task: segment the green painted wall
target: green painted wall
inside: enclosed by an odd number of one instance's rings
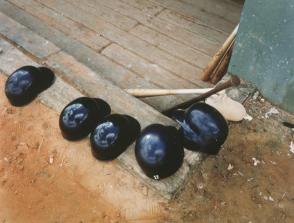
[[[236,43],[229,68],[229,73],[235,74],[244,79],[249,81],[255,85],[265,97],[273,103],[291,112],[294,112],[294,0],[246,0],[242,15]]]

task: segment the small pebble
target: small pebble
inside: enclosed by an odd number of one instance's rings
[[[235,168],[234,167],[232,164],[229,164],[227,170],[229,170],[229,171]]]
[[[273,202],[275,200],[270,196],[269,195],[268,199]]]
[[[49,164],[53,164],[54,160],[54,159],[53,155],[50,155],[49,160]]]
[[[265,118],[268,118],[273,115],[278,114],[279,114],[279,111],[274,107],[270,108],[265,114]]]
[[[246,180],[249,182],[252,182],[250,181],[254,180],[254,178],[250,178]]]
[[[260,162],[261,161],[257,160],[254,156],[252,159],[254,163],[252,164],[255,166],[257,166]]]
[[[204,184],[203,183],[199,183],[198,185],[197,183],[197,187],[200,191],[201,190],[204,188]]]
[[[277,162],[269,160],[271,164],[276,165],[277,165]]]
[[[255,92],[252,98],[254,100],[256,100],[258,98],[259,94],[258,90],[257,92]]]
[[[244,120],[251,121],[253,120],[253,117],[248,114],[244,117]]]

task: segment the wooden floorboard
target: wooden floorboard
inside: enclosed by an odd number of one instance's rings
[[[215,40],[215,41],[223,43],[229,34],[225,32],[218,28],[214,28],[209,26],[198,19],[194,17],[186,15],[184,15],[168,9],[164,9],[158,16],[158,18],[165,20],[169,23],[174,24],[190,31],[194,33],[201,33],[202,36],[209,39]]]
[[[228,34],[209,27],[204,24],[190,20],[178,13],[179,10],[171,11],[175,5],[180,4],[180,9],[187,9],[190,3],[180,1],[176,2],[173,1],[167,5],[165,1],[154,2],[145,0],[85,0],[82,4],[77,0],[67,0],[63,1],[53,0],[10,0],[8,1],[35,17],[48,26],[55,29],[69,37],[71,43],[78,42],[88,47],[89,54],[84,52],[78,59],[96,69],[100,66],[103,74],[110,71],[103,68],[113,62],[124,67],[122,72],[122,68],[114,69],[113,75],[119,75],[118,72],[126,73],[127,69],[133,78],[138,75],[137,81],[125,82],[115,78],[112,78],[111,74],[107,74],[107,78],[123,88],[134,88],[139,86],[150,87],[155,87],[148,84],[142,84],[145,78],[146,83],[150,82],[156,86],[162,87],[169,82],[168,78],[173,74],[175,80],[183,79],[180,83],[190,82],[197,86],[207,86],[200,80],[203,69],[220,46]],[[137,70],[131,69],[120,63],[116,58],[121,58],[125,55],[118,55],[115,59],[100,53],[106,48],[109,47],[113,42],[125,50],[119,52],[129,55],[136,55],[138,59],[142,59],[152,66],[157,65],[160,69],[169,74],[160,83],[151,76],[146,75],[142,77],[142,72]],[[92,58],[95,54],[90,50],[92,49],[97,52],[96,58]],[[49,38],[46,32],[41,36]],[[76,55],[76,51],[68,53]],[[74,47],[66,47],[69,49],[74,50]],[[188,86],[186,85],[179,85],[182,87]],[[97,65],[93,65],[98,61]]]
[[[179,26],[174,25],[167,22],[161,19],[156,16],[152,16],[145,12],[141,10],[139,10],[132,6],[124,3],[119,0],[85,0],[84,2],[93,7],[97,6],[102,4],[126,16],[131,17],[137,20],[144,25],[153,29],[160,33],[167,35],[167,36],[185,44],[192,48],[194,48],[209,55],[211,55],[215,52],[215,48],[218,48],[219,45],[209,35],[203,36],[201,32],[193,33]]]
[[[174,56],[193,65],[198,68],[202,68],[206,67],[211,57],[203,53],[185,45],[175,40],[170,38],[167,36],[157,32],[147,27],[142,25],[138,25],[129,32],[132,33],[132,34],[164,50]]]
[[[51,41],[59,47],[77,58],[81,62],[85,64],[95,71],[101,76],[123,88],[159,88],[159,86],[151,83],[145,77],[144,80],[139,76],[135,76],[133,72],[107,58],[99,54],[90,48],[73,39],[69,38],[65,35],[57,30],[48,27],[43,23],[38,23],[34,17],[30,17],[28,14],[22,13],[19,9],[17,12],[17,16],[13,17],[19,21],[19,22],[23,22],[33,30],[40,35],[45,35],[49,41]],[[160,111],[173,106],[178,103],[182,102],[189,97],[184,98],[180,97],[169,96],[167,97],[161,97],[147,98],[142,100]],[[5,12],[11,15],[15,15],[14,7],[7,7],[7,5],[0,4],[1,7],[6,9]]]
[[[44,58],[59,51],[59,50],[55,45],[43,38],[40,38],[30,30],[23,26],[19,24],[14,22],[13,20],[1,13],[0,14],[0,19],[1,23],[0,28],[0,33],[3,35],[8,39],[9,39],[19,45],[24,47],[30,52],[40,58]]]
[[[140,39],[131,34],[119,29],[111,24],[104,21],[95,19],[95,14],[88,13],[87,9],[92,7],[82,4],[79,8],[79,13],[76,13],[76,9],[78,6],[70,4],[66,2],[61,2],[57,0],[47,0],[42,2],[50,7],[54,8],[54,9],[75,21],[82,23],[91,28],[104,37],[116,43],[148,60],[161,66],[178,76],[195,83],[198,85],[201,73],[201,69],[200,69],[173,56],[161,50],[155,46],[147,43],[147,42]]]
[[[200,8],[196,7],[192,7],[189,5],[182,2],[178,0],[151,0],[154,2],[160,5],[178,13],[183,15],[193,17],[197,19],[208,26],[213,28],[216,29],[221,30],[227,33],[230,33],[233,29],[235,25],[233,22],[225,20],[218,16],[208,13]]]
[[[123,30],[128,30],[135,26],[138,22],[138,21],[130,17],[120,14],[113,10],[108,7],[103,6],[105,5],[99,4],[98,6],[97,2],[93,7],[87,7],[87,12],[92,14],[96,16],[92,19],[98,20],[102,20],[107,22]],[[81,1],[77,0],[62,0],[79,7],[84,7],[87,3],[87,1],[83,1],[81,5]]]
[[[177,88],[177,86],[182,86],[185,88],[192,88],[196,86],[190,82],[180,78],[163,69],[159,66],[153,63],[151,63],[144,59],[128,51],[116,44],[112,44],[112,45],[106,48],[102,52],[102,54],[110,58],[120,64],[126,67],[140,75],[140,76],[145,77],[151,80],[151,79],[158,84],[161,88]]]
[[[59,14],[37,2],[33,0],[25,0],[27,1],[19,0],[11,0],[10,2],[19,7],[23,9],[27,12],[35,16],[42,21],[47,22],[50,26],[72,37],[72,38],[80,41],[86,45],[98,51],[109,44],[110,42],[82,24],[77,23]]]
[[[239,20],[241,11],[241,7],[231,3],[221,0],[212,0],[204,1],[186,0],[182,0],[182,2],[192,7],[194,7],[198,8],[204,12],[207,12],[208,15],[213,15],[221,18],[224,20],[234,23]]]

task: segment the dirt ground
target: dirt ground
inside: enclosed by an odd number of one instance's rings
[[[156,194],[140,184],[125,172],[116,167],[116,163],[102,165],[101,169],[94,174],[101,175],[99,182],[90,189],[83,184],[83,175],[77,171],[70,158],[68,151],[89,145],[84,141],[73,144],[61,138],[58,126],[58,114],[36,101],[23,108],[11,107],[1,90],[0,98],[0,223],[50,222],[54,223],[69,222],[83,223],[92,222],[244,222],[294,222],[294,176],[292,172],[294,168],[294,155],[290,150],[289,146],[293,138],[293,130],[282,125],[282,121],[294,122],[293,116],[279,110],[280,114],[275,114],[266,119],[264,115],[273,106],[259,98],[247,100],[246,107],[254,120],[231,124],[229,137],[219,155],[208,157],[199,168],[195,170],[181,193],[173,201],[167,201],[156,196]],[[4,81],[1,77],[0,89],[3,89]],[[81,157],[70,157],[78,162]],[[83,171],[94,171],[87,169]]]
[[[291,141],[294,141],[293,135],[294,131],[286,127],[281,123],[284,121],[289,121],[293,124],[293,117],[280,110],[278,114],[265,118],[265,114],[273,106],[259,97],[256,100],[250,99],[245,103],[248,113],[253,117],[253,121],[244,121],[240,123],[234,123],[230,125],[230,133],[222,151],[216,156],[212,156],[205,160],[200,168],[194,171],[194,175],[190,180],[181,195],[170,205],[169,210],[175,222],[242,222],[246,223],[263,222],[294,222],[294,177],[293,173],[294,167],[294,155],[289,148]]]

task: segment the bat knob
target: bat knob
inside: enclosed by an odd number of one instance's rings
[[[234,86],[239,86],[241,81],[240,80],[238,76],[234,75],[231,76],[231,81],[230,81],[233,87]]]

